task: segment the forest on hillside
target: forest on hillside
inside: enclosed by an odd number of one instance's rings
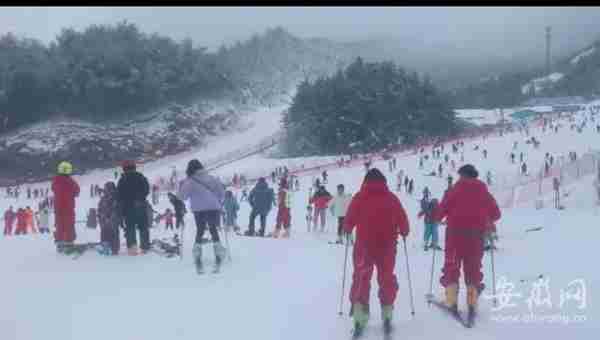
[[[458,127],[455,116],[445,97],[436,88],[428,77],[421,77],[415,72],[409,72],[392,62],[366,62],[358,57],[352,64],[330,76],[318,78],[314,81],[305,81],[300,84],[291,106],[284,116],[283,122],[287,138],[285,149],[288,155],[293,156],[348,153],[377,150],[400,143],[411,143],[424,136],[444,136],[457,132]]]
[[[274,28],[228,47],[223,46],[216,52],[208,52],[205,48],[195,46],[190,39],[179,41],[161,35],[142,33],[135,24],[123,22],[113,25],[92,25],[81,31],[66,28],[47,46],[37,40],[21,37],[8,33],[0,37],[0,133],[25,125],[58,116],[100,121],[140,114],[149,109],[172,102],[185,102],[193,99],[223,96],[235,91],[248,98],[268,101],[270,97],[284,94],[302,78],[311,78],[332,72],[345,62],[338,56],[333,44],[321,41],[306,41],[296,38],[281,28]]]

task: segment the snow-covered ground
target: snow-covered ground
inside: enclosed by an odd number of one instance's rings
[[[336,237],[333,219],[329,216],[328,232],[314,234],[306,232],[305,213],[311,176],[300,177],[301,190],[294,193],[292,212],[292,238],[285,240],[247,238],[229,234],[232,259],[219,274],[196,275],[191,257],[191,244],[195,231],[191,215],[186,215],[184,260],[163,258],[157,255],[105,257],[89,252],[77,260],[57,255],[50,236],[33,235],[0,238],[0,271],[2,278],[0,321],[0,339],[13,340],[62,339],[114,340],[213,339],[348,339],[351,326],[348,314],[348,274],[344,299],[344,316],[338,316],[344,255],[344,247],[327,244]],[[398,167],[415,180],[415,194],[397,193],[410,218],[411,232],[407,241],[416,313],[412,318],[410,314],[406,264],[400,242],[396,268],[400,286],[394,318],[396,339],[464,338],[469,339],[597,339],[599,310],[595,294],[600,288],[600,273],[594,268],[593,254],[600,231],[596,226],[600,215],[591,186],[592,177],[585,177],[575,185],[563,202],[567,210],[535,209],[532,201],[512,209],[505,209],[498,228],[500,238],[495,258],[498,292],[504,292],[501,310],[495,310],[490,299],[483,297],[480,304],[480,318],[475,329],[467,330],[435,309],[428,307],[423,296],[428,293],[432,253],[422,251],[423,223],[417,217],[421,189],[427,184],[435,197],[440,198],[446,185],[446,179],[426,176],[441,161],[427,161],[424,170],[418,170],[417,155],[398,158]],[[581,135],[564,124],[557,135],[534,127],[530,132],[542,142],[539,151],[524,143],[526,137],[518,133],[465,142],[465,161],[475,163],[483,177],[488,168],[497,176],[516,173],[518,165],[510,163],[508,155],[512,150],[513,141],[520,141],[517,152],[524,151],[530,170],[540,169],[546,151],[556,156],[574,150],[581,154],[600,144],[600,136],[588,126]],[[141,169],[148,175],[169,174],[173,165],[182,170],[191,156],[203,159],[241,147],[277,131],[279,118],[278,109],[252,117],[257,123],[251,129],[212,142],[207,149],[146,164]],[[272,166],[291,164],[300,160],[271,160],[263,156],[254,156],[216,170],[217,175],[226,176],[234,172],[270,172]],[[82,195],[77,202],[77,220],[84,220],[87,209],[96,205],[98,200],[88,198],[89,183],[102,183],[113,178],[111,171],[97,171],[76,179],[82,184]],[[364,174],[362,167],[329,170],[328,190],[333,192],[337,184],[344,183],[350,192],[358,191]],[[376,280],[374,276],[371,295],[371,320],[364,339],[381,339]],[[565,291],[571,282],[580,278],[587,294],[576,299]],[[78,241],[97,241],[100,233],[78,224]],[[439,277],[443,255],[438,252],[435,264],[434,291],[440,296]],[[488,295],[492,288],[490,258],[486,255],[483,268]],[[396,179],[383,160],[375,163],[388,177],[389,186],[396,187]],[[246,230],[250,207],[242,202],[238,222]],[[0,207],[33,205],[34,201],[2,199]],[[543,290],[539,300],[531,299],[541,283],[548,283],[549,295]],[[152,238],[168,236],[161,225],[151,231]],[[213,260],[213,250],[206,245],[204,258],[209,266]],[[162,196],[155,209],[162,212],[170,205]],[[273,211],[268,218],[267,229],[271,232],[276,218]],[[481,157],[483,147],[489,151],[488,159]],[[544,227],[540,231],[525,232],[534,227]],[[543,298],[550,298],[551,305],[543,305]],[[465,297],[463,289],[460,299],[463,309]],[[534,281],[540,275],[549,281]],[[440,227],[442,241],[445,230]],[[575,283],[569,293],[576,292]]]

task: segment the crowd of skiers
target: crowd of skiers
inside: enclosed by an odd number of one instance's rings
[[[32,233],[38,233],[42,234],[50,232],[49,225],[49,207],[46,202],[42,202],[39,207],[38,211],[34,212],[30,206],[26,206],[25,208],[19,208],[14,210],[12,205],[4,213],[4,230],[3,234],[6,236],[15,235],[20,235]]]
[[[49,197],[49,188],[33,188],[29,187],[25,190],[26,198],[29,199],[40,199]],[[6,187],[6,197],[9,198],[20,199],[22,190],[21,186],[17,185],[12,187]]]

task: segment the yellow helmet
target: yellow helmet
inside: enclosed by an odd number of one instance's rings
[[[62,161],[58,166],[58,174],[61,175],[70,175],[72,172],[73,168],[72,164],[66,161]]]

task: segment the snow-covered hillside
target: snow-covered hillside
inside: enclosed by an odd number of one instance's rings
[[[592,47],[582,52],[576,56],[572,58],[569,62],[574,65],[578,63],[582,58],[585,58],[590,55],[594,53],[596,49],[595,47]]]
[[[330,215],[326,234],[306,232],[305,213],[312,175],[300,176],[301,190],[294,193],[292,211],[292,237],[286,240],[248,238],[230,234],[228,238],[232,257],[220,274],[199,276],[194,271],[191,256],[191,244],[195,230],[192,217],[187,214],[183,260],[163,258],[157,255],[104,257],[90,251],[77,260],[55,254],[51,237],[36,235],[0,238],[0,272],[3,278],[0,296],[0,339],[15,340],[58,339],[114,340],[213,339],[263,339],[267,340],[348,339],[351,325],[347,316],[349,276],[345,285],[344,316],[338,316],[345,247],[327,244],[335,238],[334,223]],[[600,289],[600,273],[594,268],[593,255],[600,232],[596,225],[600,214],[591,186],[592,177],[582,178],[563,199],[566,210],[554,210],[549,206],[537,211],[532,201],[504,210],[498,229],[500,238],[495,256],[496,284],[503,306],[497,311],[489,298],[492,285],[489,253],[484,259],[484,280],[488,288],[481,300],[479,321],[475,329],[467,330],[425,302],[424,295],[428,292],[433,253],[422,251],[423,225],[417,215],[421,189],[428,185],[434,197],[441,198],[447,179],[424,176],[441,161],[427,161],[423,170],[418,168],[418,154],[398,157],[398,167],[416,182],[415,194],[397,193],[409,216],[412,229],[407,241],[416,312],[414,317],[410,315],[407,270],[401,242],[398,249],[396,269],[400,286],[394,317],[395,339],[435,339],[439,338],[476,339],[596,339],[600,327],[596,321],[600,313],[595,293]],[[557,134],[532,126],[530,133],[542,142],[539,150],[525,143],[526,136],[517,132],[498,137],[465,141],[464,160],[475,164],[483,176],[489,169],[497,176],[516,173],[520,164],[511,164],[508,156],[515,141],[532,171],[541,168],[546,151],[557,157],[571,151],[581,154],[600,144],[600,136],[590,123],[580,135],[565,122]],[[244,132],[211,141],[208,148],[144,164],[142,171],[150,177],[170,174],[173,165],[180,171],[191,157],[206,159],[244,146],[277,131],[279,119],[278,110],[254,114],[255,125]],[[268,173],[276,166],[315,162],[320,159],[271,160],[262,154],[221,167],[214,172],[222,177],[241,172],[256,175]],[[84,220],[87,209],[97,204],[97,199],[90,199],[86,188],[92,183],[103,183],[113,177],[111,171],[96,171],[77,178],[84,190],[77,202],[77,220]],[[337,183],[344,183],[350,192],[356,192],[361,184],[365,169],[358,167],[329,170],[328,188],[332,193]],[[380,314],[375,276],[371,291],[371,320],[364,339],[381,339]],[[78,224],[78,241],[98,241],[99,233]],[[438,252],[434,267],[434,293],[442,295],[438,282],[443,255]],[[2,199],[0,212],[8,206],[35,205],[31,200]],[[385,171],[390,186],[396,187],[396,174],[389,172],[386,161],[377,161],[374,165]],[[246,230],[250,208],[244,201],[237,222]],[[151,231],[152,239],[170,235],[161,225]],[[276,215],[272,212],[268,218],[267,230],[272,231]],[[164,211],[169,205],[164,196],[155,210]],[[213,263],[212,249],[206,248],[205,261]],[[577,296],[571,293],[584,286],[586,294]],[[536,299],[536,287],[542,288],[540,299]],[[463,288],[460,298],[462,309],[465,301]],[[536,226],[544,229],[529,232],[525,231]],[[484,148],[489,152],[485,160],[481,154]],[[457,154],[449,154],[460,165]],[[440,227],[442,241],[445,230]]]
[[[539,93],[541,90],[558,81],[565,76],[564,74],[557,72],[548,75],[544,77],[536,78],[525,84],[521,87],[521,91],[523,94],[527,94],[531,91],[531,87],[534,86],[535,93]]]

